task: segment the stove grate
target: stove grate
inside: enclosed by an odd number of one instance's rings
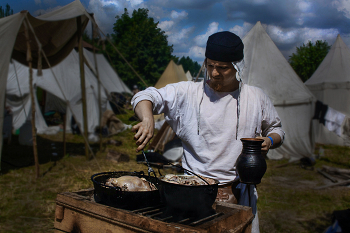
[[[202,224],[213,219],[221,216],[225,214],[223,213],[215,213],[205,217],[198,219],[199,218],[185,216],[185,217],[178,216],[175,212],[172,216],[172,214],[166,213],[166,206],[162,205],[158,205],[158,206],[147,207],[145,208],[133,210],[131,212],[151,218],[157,220],[170,223],[180,223],[186,225],[194,226],[197,225]]]

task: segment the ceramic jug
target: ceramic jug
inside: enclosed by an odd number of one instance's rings
[[[264,141],[263,139],[251,138],[241,138],[241,143],[242,141],[243,147],[241,153],[238,158],[236,162],[236,167],[241,183],[250,184],[259,184],[267,169],[267,165],[264,157],[261,153],[261,145]]]

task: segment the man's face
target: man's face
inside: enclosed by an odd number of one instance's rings
[[[206,64],[208,72],[210,78],[209,85],[212,88],[216,91],[221,92],[230,92],[234,91],[239,88],[239,83],[236,79],[236,71],[234,67],[231,62],[224,62],[212,60],[207,58],[206,60]]]

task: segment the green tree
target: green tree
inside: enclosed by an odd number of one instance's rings
[[[113,28],[113,33],[110,35],[113,42],[120,52],[147,84],[151,86],[156,83],[168,64],[172,57],[173,47],[168,45],[167,37],[164,31],[158,28],[158,22],[154,22],[154,18],[148,17],[148,9],[141,8],[134,11],[130,17],[126,8],[122,15],[118,16]],[[123,81],[130,87],[133,85],[137,84],[142,87],[143,83],[136,75],[120,55],[108,43],[106,49],[116,70]]]
[[[326,41],[317,40],[315,44],[310,41],[305,45],[304,43],[302,46],[298,47],[296,53],[293,53],[289,58],[289,62],[295,71],[299,76],[303,82],[307,81],[312,75],[329,51],[330,47]]]
[[[6,17],[10,15],[13,15],[13,9],[11,9],[10,5],[7,3],[4,10],[1,5],[0,8],[0,18]]]
[[[198,62],[192,60],[189,56],[185,57],[183,56],[177,63],[177,64],[181,64],[183,67],[185,72],[190,71],[190,72],[193,77],[196,76],[201,67],[202,66],[198,64]]]

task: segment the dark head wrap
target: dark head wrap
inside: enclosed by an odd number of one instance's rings
[[[243,59],[243,52],[244,46],[240,37],[231,32],[227,31],[219,32],[213,34],[209,37],[207,42],[205,56],[212,60],[226,62],[232,62],[239,61]]]

